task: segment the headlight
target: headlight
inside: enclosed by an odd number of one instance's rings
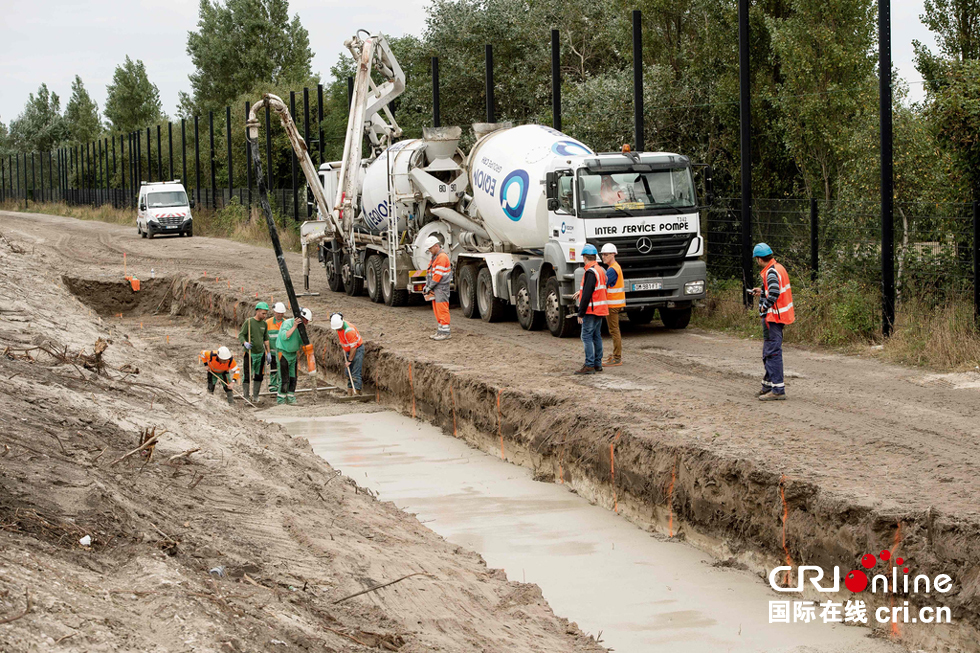
[[[148,221],[155,222],[159,221],[158,220],[158,217],[154,216],[152,216],[148,218]]]
[[[704,293],[704,280],[700,280],[696,281],[685,283],[684,289],[685,295],[698,295]]]

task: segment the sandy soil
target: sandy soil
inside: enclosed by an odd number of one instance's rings
[[[761,374],[760,343],[693,329],[675,333],[658,326],[626,328],[625,365],[592,377],[571,377],[582,360],[579,340],[556,340],[546,332],[524,332],[515,322],[492,324],[466,319],[453,309],[453,339],[443,344],[428,340],[435,323],[427,305],[395,309],[328,291],[321,267],[314,265],[310,288],[323,294],[301,300],[321,319],[337,309],[358,327],[370,344],[367,375],[384,389],[418,404],[419,411],[445,426],[450,414],[484,432],[501,434],[506,441],[532,451],[549,475],[579,473],[589,478],[575,487],[598,502],[613,501],[594,481],[610,471],[608,444],[616,438],[616,480],[620,503],[633,497],[638,507],[630,517],[666,529],[667,514],[719,539],[734,553],[749,550],[777,559],[782,558],[783,498],[789,517],[785,525],[787,549],[795,563],[855,565],[861,554],[899,543],[922,571],[953,574],[958,589],[951,599],[957,619],[975,630],[980,623],[978,564],[980,560],[980,455],[977,451],[980,375],[937,375],[862,358],[788,346],[785,354],[790,401],[761,406],[753,397]],[[259,298],[282,297],[282,286],[271,251],[227,241],[200,238],[140,240],[133,228],[47,216],[1,213],[0,231],[36,250],[52,270],[69,275],[118,280],[126,252],[128,270],[144,279],[154,272],[192,280],[191,291],[220,293],[238,307]],[[301,259],[291,254],[286,258],[298,284]],[[960,646],[962,635],[942,636]],[[412,384],[408,379],[408,363],[415,365]],[[232,322],[231,307],[223,307],[227,322]],[[336,356],[325,343],[324,356]]]
[[[554,616],[536,586],[506,581],[502,571],[489,569],[478,555],[448,543],[390,504],[381,503],[315,455],[306,439],[290,439],[281,428],[203,392],[203,374],[195,360],[197,352],[229,337],[205,324],[167,316],[132,316],[104,320],[69,294],[58,273],[65,259],[43,247],[17,254],[0,241],[0,386],[2,390],[0,448],[0,651],[405,651],[604,651],[574,625]],[[160,436],[150,458],[134,451],[146,429]],[[395,585],[337,603],[340,598],[415,573]],[[313,413],[334,414],[355,408],[321,401]],[[90,356],[99,337],[110,341],[100,363]],[[152,283],[141,296],[153,298]],[[15,246],[25,244],[7,230]],[[374,409],[361,403],[357,412]]]

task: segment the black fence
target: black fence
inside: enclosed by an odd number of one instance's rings
[[[767,242],[792,275],[808,277],[819,289],[821,283],[853,282],[881,290],[881,207],[877,201],[826,201],[811,199],[755,199],[752,208],[752,242]],[[978,203],[896,202],[894,256],[897,298],[900,303],[922,310],[952,301],[971,301],[980,316],[980,297],[976,282],[980,261],[978,249]],[[705,225],[706,257],[709,272],[715,279],[738,279],[747,287],[759,286],[759,279],[742,279],[742,223],[740,198],[719,199],[707,213]]]

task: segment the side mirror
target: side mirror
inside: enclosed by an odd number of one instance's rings
[[[193,197],[189,199],[189,208],[194,208],[196,203],[194,198]]]
[[[546,191],[546,197],[549,201],[548,206],[549,210],[554,210],[558,208],[557,200],[558,198],[558,187],[557,174],[554,172],[547,172],[545,181]],[[551,200],[555,200],[555,206],[552,208]]]
[[[553,212],[559,210],[560,206],[559,200],[555,198],[549,198],[547,201],[547,209]]]
[[[145,211],[146,209],[147,208],[145,203],[141,202],[139,205],[139,210],[141,210]]]

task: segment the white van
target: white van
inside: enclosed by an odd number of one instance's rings
[[[138,202],[137,231],[143,238],[151,238],[159,234],[168,234],[192,236],[193,232],[191,209],[194,205],[194,199],[189,199],[180,179],[167,182],[143,182],[140,189]]]

